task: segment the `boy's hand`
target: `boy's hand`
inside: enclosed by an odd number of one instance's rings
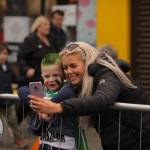
[[[39,120],[42,120],[42,113],[38,113],[39,116]]]
[[[51,118],[51,115],[46,114],[42,113],[42,118],[41,119],[49,123]]]

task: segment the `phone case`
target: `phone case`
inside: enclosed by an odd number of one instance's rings
[[[30,90],[30,94],[36,96],[40,98],[43,98],[43,87],[41,82],[30,82],[29,85]]]

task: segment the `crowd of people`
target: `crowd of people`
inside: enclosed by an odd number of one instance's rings
[[[84,139],[80,142],[79,132],[90,127],[94,127],[100,137],[102,142],[102,146],[104,150],[114,150],[118,149],[118,138],[120,138],[120,150],[137,150],[141,146],[142,150],[149,150],[150,146],[149,142],[150,138],[149,130],[150,132],[150,114],[146,113],[142,113],[142,127],[140,118],[141,116],[140,112],[123,110],[122,112],[120,124],[120,136],[119,133],[119,111],[111,109],[109,108],[116,102],[140,104],[150,105],[150,101],[147,95],[142,88],[132,77],[127,74],[130,69],[130,65],[123,60],[119,59],[117,51],[110,45],[105,45],[97,49],[85,42],[74,42],[67,44],[67,37],[65,33],[62,29],[63,15],[63,11],[57,10],[52,13],[50,20],[43,16],[40,16],[36,18],[31,28],[31,32],[25,39],[20,49],[18,56],[18,61],[20,72],[18,95],[21,101],[26,104],[26,112],[32,111],[31,119],[27,127],[27,131],[32,134],[36,135],[40,137],[39,144],[39,150],[59,150],[72,150],[77,149],[82,150],[86,150],[82,143]],[[43,99],[30,94],[29,82],[41,81],[43,85]],[[8,67],[6,61],[2,61],[4,57],[2,56],[0,59],[1,70],[5,73]],[[19,118],[22,111],[22,106],[17,111],[19,124],[23,118]],[[8,55],[7,47],[4,51],[0,51],[0,55]],[[140,142],[141,128],[142,128],[142,133],[141,145]],[[0,93],[7,92],[11,93],[13,91],[3,91]],[[9,86],[14,81],[6,79],[10,81]],[[44,97],[50,98],[46,101]],[[6,85],[6,83],[2,83],[1,85]]]

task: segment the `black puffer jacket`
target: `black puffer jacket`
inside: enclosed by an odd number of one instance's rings
[[[35,31],[34,33],[32,33],[26,37],[20,48],[20,50],[18,54],[18,62],[20,74],[21,77],[25,77],[24,78],[20,84],[20,86],[27,85],[28,85],[29,82],[43,81],[41,75],[41,69],[40,67],[42,58],[46,55],[46,54],[55,52],[52,48],[48,46],[39,39]],[[26,77],[26,75],[27,71],[31,68],[35,69],[35,73],[33,77],[29,78]]]
[[[99,65],[91,65],[89,68],[89,74],[94,77],[94,84],[93,95],[80,99],[75,98],[69,101],[65,101],[61,104],[62,106],[64,115],[79,115],[77,116],[86,115],[94,115],[94,122],[96,130],[100,129],[100,135],[103,144],[103,148],[107,150],[118,150],[118,133],[119,126],[118,122],[119,116],[119,111],[115,110],[109,109],[115,102],[132,103],[141,104],[150,104],[150,100],[148,100],[148,97],[140,86],[128,76],[128,78],[139,88],[135,89],[131,89],[124,86],[116,76],[109,68]],[[121,120],[121,129],[120,146],[120,150],[135,150],[139,149],[140,137],[140,113],[133,111],[122,111]],[[150,141],[150,114],[147,113],[143,113],[142,148],[142,150],[149,150],[150,148],[149,139]],[[100,124],[98,123],[100,118]]]
[[[67,41],[67,36],[63,29],[58,30],[52,23],[50,27],[50,32],[49,37],[52,49],[58,53],[59,51],[60,53],[60,51],[65,45]]]

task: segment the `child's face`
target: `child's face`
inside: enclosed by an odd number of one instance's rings
[[[8,61],[8,56],[9,56],[8,52],[5,48],[4,50],[1,50],[0,53],[0,64],[2,64],[6,63],[7,59]]]
[[[64,76],[63,71],[60,65],[58,63],[57,65],[53,65],[43,66],[41,68],[42,77],[44,80],[45,85],[50,91],[54,91],[60,88],[63,82],[63,78]]]

